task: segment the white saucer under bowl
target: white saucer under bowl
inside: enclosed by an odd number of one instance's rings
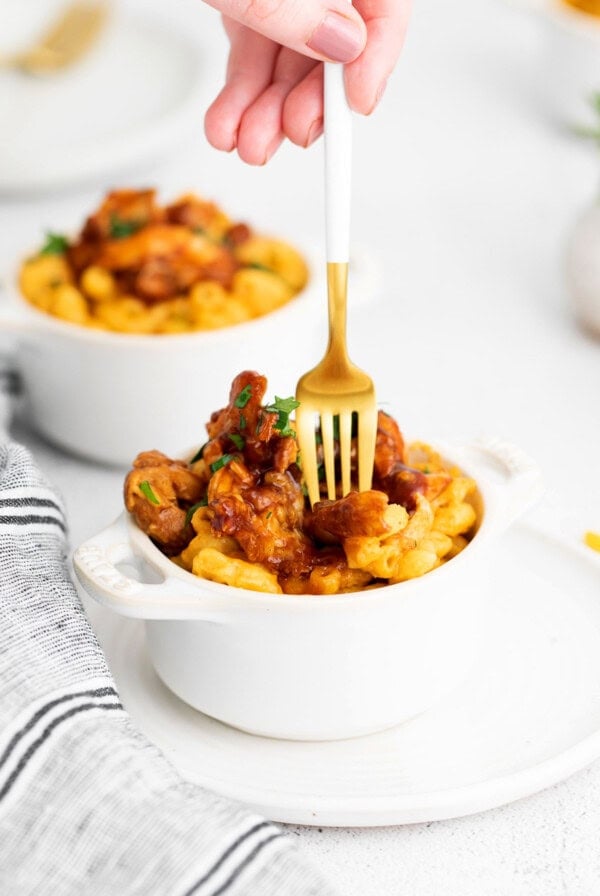
[[[155,675],[145,652],[144,623],[118,617],[105,610],[93,612],[94,621],[125,705],[140,728],[159,746],[188,779],[243,802],[275,821],[322,826],[373,826],[431,821],[482,811],[531,794],[561,780],[600,757],[600,558],[587,549],[569,545],[521,524],[501,539],[494,555],[493,590],[488,599],[486,636],[480,659],[465,683],[440,705],[412,721],[382,733],[352,740],[324,743],[278,741],[245,734],[198,713],[174,697]]]

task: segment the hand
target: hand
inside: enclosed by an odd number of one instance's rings
[[[222,12],[224,24],[231,45],[225,86],[205,114],[205,129],[208,140],[216,148],[229,152],[236,149],[243,161],[260,166],[268,161],[286,137],[296,144],[307,148],[323,131],[322,60],[344,63],[347,99],[352,109],[366,115],[372,112],[383,94],[387,80],[399,56],[408,20],[410,0],[355,0],[354,6],[342,0],[292,0],[206,0],[209,4]]]

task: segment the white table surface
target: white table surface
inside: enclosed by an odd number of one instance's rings
[[[509,438],[538,460],[548,483],[548,495],[531,516],[577,540],[587,528],[600,529],[600,428],[599,423],[600,343],[583,334],[570,315],[562,278],[561,257],[572,220],[596,195],[600,154],[561,131],[545,114],[539,24],[498,0],[419,0],[406,49],[381,106],[371,120],[356,122],[353,236],[373,257],[383,272],[385,288],[370,307],[357,309],[349,325],[354,358],[374,375],[381,398],[393,400],[403,430],[414,437],[433,432],[453,442],[485,432]],[[600,891],[600,762],[537,796],[478,816],[399,828],[360,830],[290,828],[305,851],[347,896],[587,896]],[[293,232],[312,243],[322,235],[321,150],[285,147],[265,169],[249,169],[236,158],[212,151],[203,139],[200,107],[197,132],[170,158],[152,167],[116,175],[111,183],[158,184],[165,198],[190,188],[221,202],[225,208],[273,231]],[[73,546],[98,530],[120,511],[122,474],[63,454],[36,437],[27,420],[17,420],[13,432],[28,446],[67,501]],[[58,195],[0,201],[0,262],[4,270],[44,227],[71,230],[109,185],[106,181]],[[195,0],[166,5],[154,0],[128,0],[128,4],[169,19],[225,60],[225,45],[216,14]],[[216,91],[221,70],[207,75],[207,97]]]

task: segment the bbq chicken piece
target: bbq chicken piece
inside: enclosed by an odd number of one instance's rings
[[[133,464],[133,468],[126,477],[124,488],[125,503],[128,511],[133,514],[139,527],[155,541],[167,555],[176,554],[186,546],[194,533],[186,519],[189,508],[201,501],[205,494],[206,486],[202,478],[191,470],[185,462],[171,459],[158,451],[147,451],[138,455]]]
[[[202,232],[213,240],[219,241],[224,240],[234,245],[244,241],[250,237],[250,229],[245,225],[241,224],[233,225],[229,218],[215,203],[204,200],[193,194],[186,194],[164,209],[167,222],[178,225],[182,225],[192,230]]]
[[[138,228],[163,220],[163,213],[156,201],[156,190],[152,189],[137,190],[133,189],[123,189],[109,192],[98,209],[86,220],[81,235],[83,241],[91,242],[112,239],[115,235],[115,230],[119,233],[119,228],[124,229]]]
[[[235,377],[230,392],[228,406],[213,413],[207,427],[209,439],[203,453],[204,460],[209,464],[225,454],[242,449],[244,459],[249,467],[272,468],[281,473],[296,463],[298,452],[297,441],[291,436],[282,435],[276,428],[279,414],[266,411],[263,407],[263,401],[267,386],[267,379],[254,371],[244,371]]]
[[[393,504],[398,504],[413,512],[417,503],[417,495],[422,495],[430,501],[437,497],[451,481],[451,476],[443,472],[426,473],[410,467],[407,463],[405,443],[395,419],[379,410],[375,453],[373,487],[386,493]]]
[[[397,533],[406,524],[406,510],[395,504],[390,504],[387,495],[379,491],[372,490],[364,492],[352,492],[337,501],[322,501],[316,504],[306,520],[306,529],[320,542],[343,543],[344,539],[355,536],[372,537],[384,537]]]
[[[300,483],[290,471],[279,472],[273,469],[263,473],[256,469],[251,469],[240,459],[236,457],[213,474],[208,486],[208,504],[213,532],[236,538],[250,562],[262,563],[275,573],[283,575],[301,575],[309,572],[313,565],[316,552],[309,538],[302,530],[305,501]]]
[[[109,192],[98,209],[87,219],[77,240],[68,248],[67,255],[69,262],[77,276],[87,267],[96,263],[103,245],[106,241],[132,233],[146,225],[161,222],[163,214],[156,202],[156,191],[151,189],[147,190],[138,190],[126,189]]]
[[[155,224],[143,228],[137,232],[123,238],[104,242],[97,252],[95,263],[121,277],[125,284],[132,286],[136,294],[147,301],[158,301],[173,297],[187,290],[199,280],[212,280],[229,287],[238,264],[226,248],[202,235],[193,233],[185,227],[163,224]]]

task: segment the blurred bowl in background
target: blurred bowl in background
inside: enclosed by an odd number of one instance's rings
[[[319,299],[324,306],[325,282],[313,277],[306,288],[283,307],[254,320],[216,330],[176,334],[144,335],[102,331],[64,321],[36,309],[12,285],[7,301],[0,310],[0,330],[12,330],[17,345],[16,358],[25,389],[26,412],[34,427],[53,443],[72,452],[106,464],[127,465],[139,451],[161,445],[168,453],[203,440],[206,423],[219,400],[225,405],[233,373],[241,369],[266,367],[273,372],[273,380],[293,393],[297,376],[312,351],[317,355],[322,346],[315,344],[315,312]]]
[[[567,289],[572,311],[578,321],[587,332],[600,338],[600,202],[597,201],[584,211],[575,223],[567,247],[565,270]]]
[[[181,446],[204,442],[205,424],[218,404],[225,405],[233,375],[241,369],[267,369],[280,394],[293,395],[299,374],[320,359],[326,342],[326,290],[324,261],[301,248],[312,275],[304,290],[282,307],[254,320],[221,329],[178,334],[142,335],[103,331],[67,322],[35,309],[17,290],[19,263],[7,281],[7,300],[0,303],[0,332],[11,332],[16,345],[16,359],[25,388],[25,412],[34,427],[51,442],[74,453],[110,465],[127,466],[138,452],[159,446],[167,453],[176,453]],[[349,307],[370,305],[380,278],[376,261],[368,252],[351,250]]]

